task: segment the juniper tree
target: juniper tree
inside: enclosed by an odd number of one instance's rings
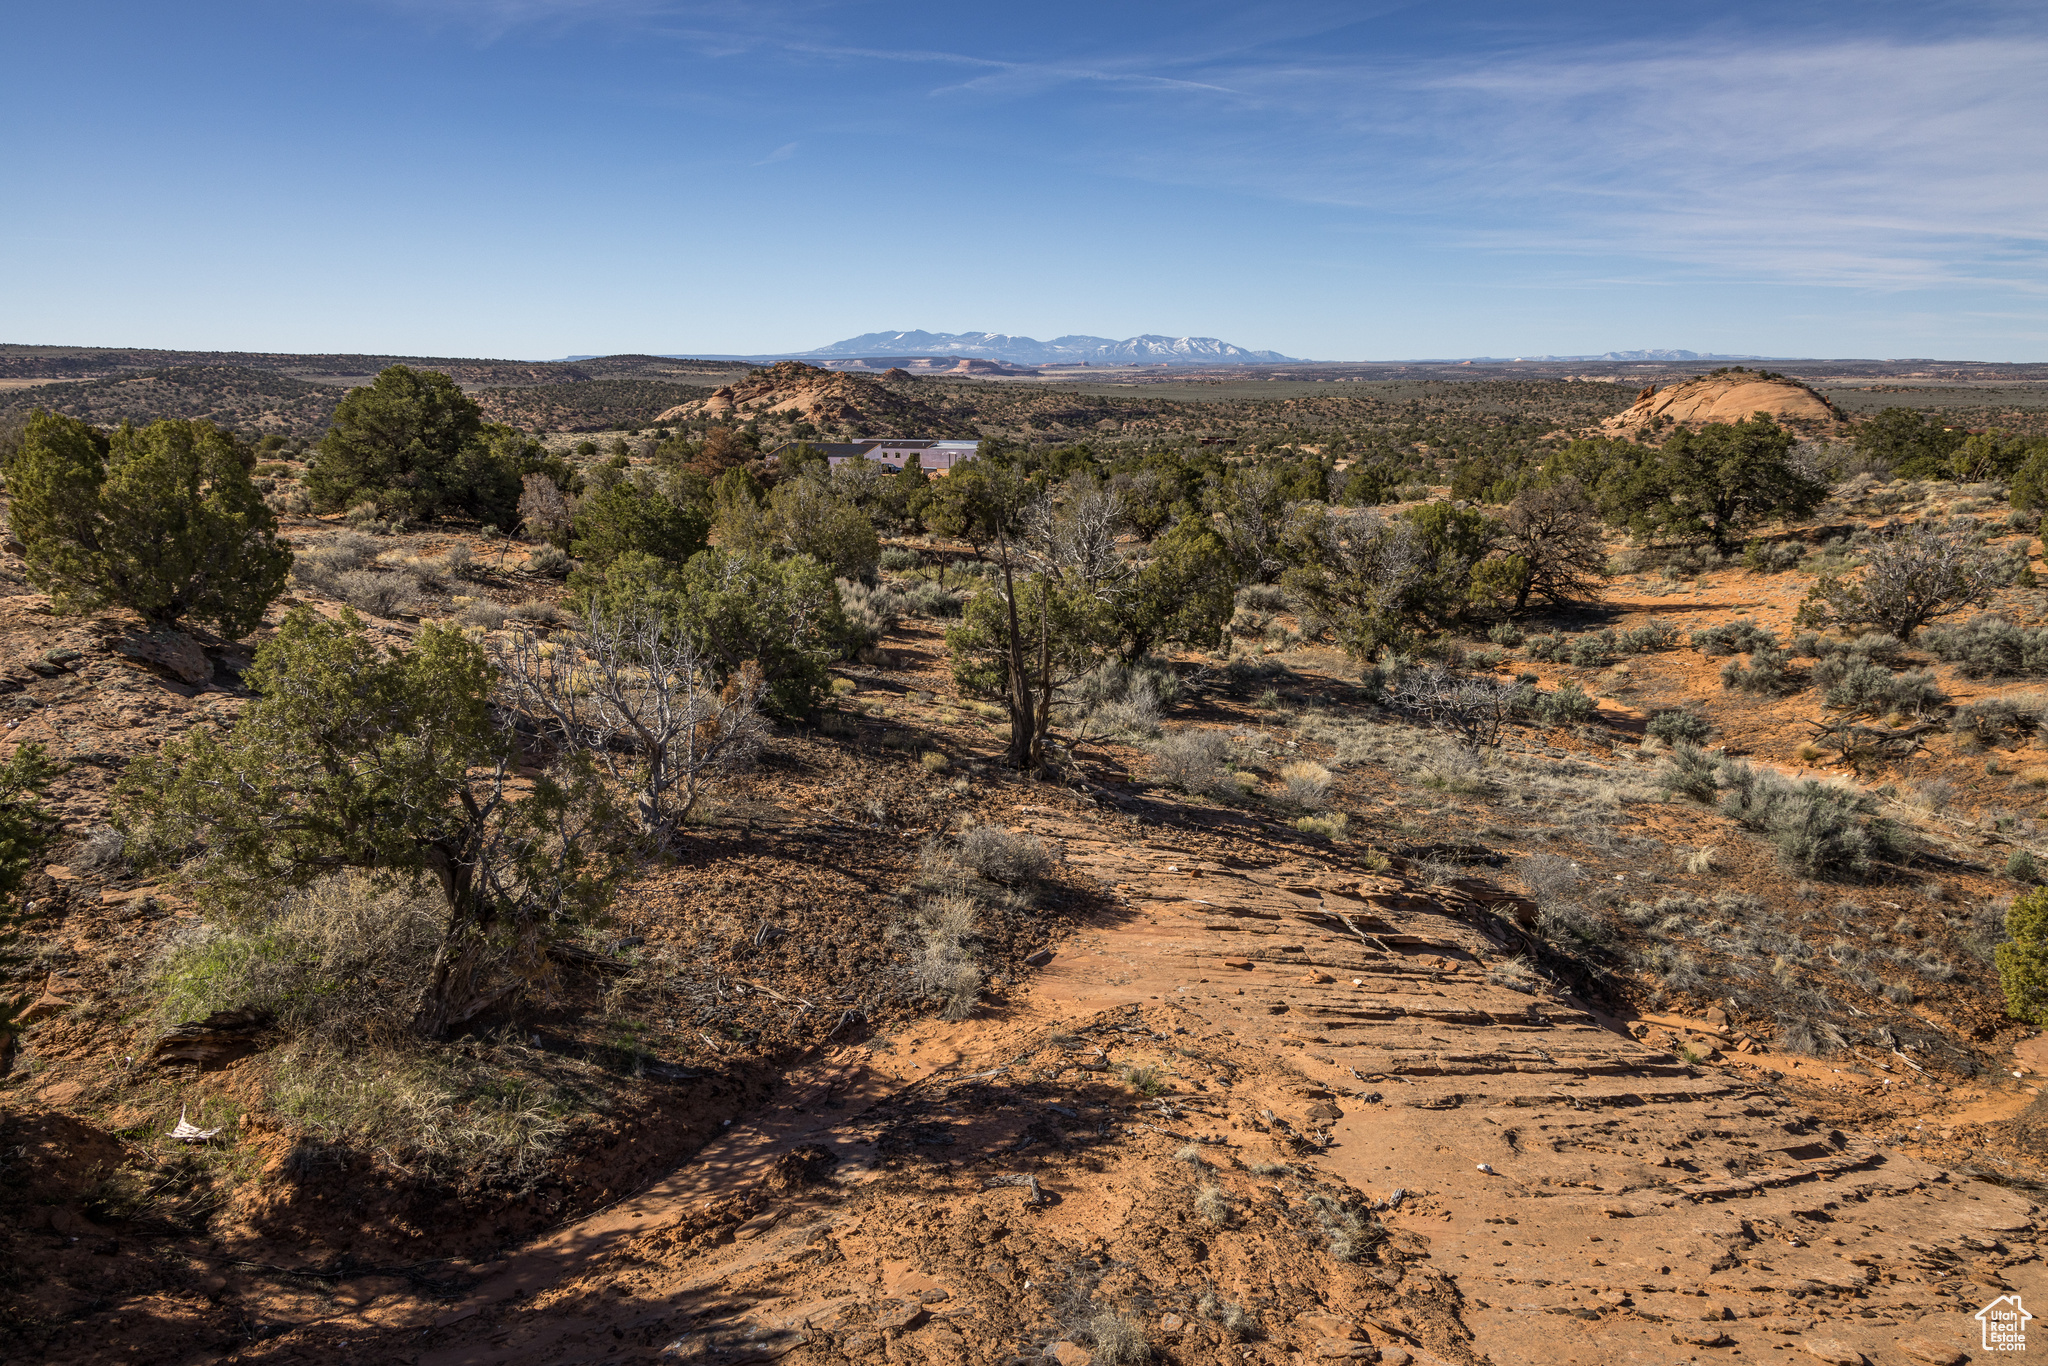
[[[140,429],[126,425],[108,436],[72,418],[40,412],[32,416],[10,474],[11,524],[24,549],[30,581],[61,611],[85,613],[116,605],[136,611],[153,629],[173,629],[190,618],[234,640],[253,631],[286,582],[293,556],[278,539],[275,518],[250,479],[254,453],[206,421],[163,420]]]

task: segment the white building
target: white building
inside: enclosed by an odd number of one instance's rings
[[[970,440],[943,440],[879,438],[865,441],[785,443],[772,453],[779,457],[803,444],[824,453],[833,467],[859,458],[873,461],[891,473],[900,472],[914,456],[927,475],[942,476],[950,472],[955,465],[972,458],[977,451],[978,442]]]

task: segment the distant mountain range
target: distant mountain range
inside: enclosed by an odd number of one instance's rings
[[[1712,353],[1698,353],[1681,349],[1649,349],[1645,350],[1618,351],[1596,354],[1525,356],[1514,358],[1519,360],[1540,361],[1699,361],[1748,360],[1761,358],[1750,354],[1735,355]]]
[[[993,332],[943,333],[911,330],[868,333],[807,351],[734,358],[759,360],[776,359],[816,360],[867,357],[944,356],[1005,361],[1019,365],[1089,364],[1093,365],[1279,363],[1298,360],[1271,350],[1252,350],[1209,337],[1171,337],[1150,333],[1121,340],[1085,335],[1066,335],[1047,341]]]

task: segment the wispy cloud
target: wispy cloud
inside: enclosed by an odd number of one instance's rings
[[[775,66],[932,69],[918,92],[953,109],[1012,107],[1063,121],[1068,134],[1052,142],[992,119],[976,131],[1030,157],[1072,157],[1102,176],[1222,190],[1347,213],[1356,221],[1488,252],[1564,255],[1614,275],[1654,261],[1675,275],[1887,288],[1966,284],[2048,293],[2048,83],[2048,20],[2030,6],[2001,3],[1868,10],[1862,33],[1734,19],[1686,32],[1666,23],[1656,39],[1586,44],[1550,14],[1421,35],[1411,6],[1191,6],[1183,23],[1130,26],[1121,40],[1051,25],[1036,39],[992,35],[971,20],[886,23],[875,8],[807,0],[743,6],[728,0],[415,0],[425,10],[496,33],[520,26],[596,23],[633,26],[721,58],[753,52]],[[1398,41],[1376,25],[1395,10],[1407,10]],[[933,35],[930,44],[888,41],[913,32]],[[899,102],[875,118],[908,118]],[[791,143],[757,165],[794,154]]]
[[[2048,63],[2048,37],[2014,36],[1927,44],[1873,41],[1716,43],[1676,54],[1644,44],[1565,58],[1553,53],[1470,62],[1443,60],[1394,68],[1368,62],[1298,62],[1226,71],[1218,77],[1255,106],[1196,130],[1178,145],[1116,160],[1148,176],[1359,209],[1435,225],[1456,241],[1499,249],[1650,256],[1707,270],[1847,285],[1908,286],[1961,281],[2048,289],[2048,147],[2031,133],[2048,124],[2048,93],[2034,76]]]
[[[755,166],[763,166],[787,160],[795,154],[800,144],[796,142],[789,142],[776,148],[758,161],[751,163]]]

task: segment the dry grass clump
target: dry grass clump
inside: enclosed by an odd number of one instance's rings
[[[1198,1190],[1194,1199],[1194,1209],[1197,1215],[1207,1222],[1220,1227],[1229,1226],[1235,1222],[1236,1214],[1234,1205],[1222,1189],[1214,1184],[1205,1184]]]
[[[1333,775],[1323,765],[1307,759],[1298,759],[1283,765],[1278,773],[1285,785],[1288,798],[1292,803],[1311,811],[1320,810],[1326,805]]]
[[[1230,779],[1224,767],[1224,760],[1229,752],[1229,741],[1219,732],[1202,729],[1185,729],[1168,734],[1146,746],[1154,773],[1165,783],[1191,795],[1211,795],[1227,789]]]
[[[1226,1301],[1210,1290],[1198,1299],[1196,1309],[1203,1317],[1216,1324],[1233,1340],[1244,1341],[1259,1336],[1259,1324],[1243,1306]]]
[[[89,829],[69,855],[69,866],[76,872],[94,873],[112,868],[122,863],[125,853],[126,839],[122,832],[110,826],[100,826]]]
[[[1042,842],[1034,836],[1011,831],[1001,826],[985,824],[976,826],[964,832],[959,841],[956,856],[959,862],[984,879],[1008,886],[1026,886],[1039,882],[1050,873],[1052,859]]]
[[[383,884],[363,873],[339,874],[294,893],[273,909],[232,927],[205,926],[175,941],[155,966],[157,1013],[165,1026],[199,1018],[218,1010],[253,1009],[271,1013],[288,1030],[331,1039],[339,1046],[403,1035],[442,938],[444,911],[423,889]]]
[[[1325,813],[1299,817],[1294,823],[1296,829],[1304,833],[1337,842],[1348,836],[1349,816],[1343,813]]]
[[[1584,874],[1579,865],[1562,856],[1549,854],[1533,854],[1522,858],[1515,863],[1515,873],[1534,899],[1542,904],[1569,898],[1582,882]]]
[[[983,976],[969,943],[978,932],[978,908],[970,898],[955,894],[928,900],[913,919],[915,942],[910,971],[913,990],[921,997],[939,997],[942,1002],[940,1014],[946,1020],[962,1020],[971,1015],[978,1004]]]
[[[407,1052],[380,1049],[341,1053],[308,1042],[280,1053],[273,1062],[266,1087],[271,1106],[325,1144],[401,1155],[445,1176],[533,1179],[543,1177],[593,1090],[585,1087],[564,1088],[533,1064],[545,1062],[515,1043],[503,1041],[480,1059],[444,1047]]]
[[[1326,1236],[1328,1250],[1336,1260],[1349,1262],[1360,1259],[1369,1248],[1386,1236],[1386,1229],[1378,1221],[1323,1193],[1311,1193],[1306,1202]]]
[[[462,626],[491,631],[502,629],[508,614],[503,606],[489,599],[476,599],[461,604],[456,619]]]
[[[1147,1097],[1157,1096],[1166,1090],[1166,1079],[1157,1067],[1127,1066],[1119,1070],[1119,1078],[1126,1087]]]
[[[1130,1317],[1111,1311],[1104,1311],[1094,1316],[1089,1322],[1087,1330],[1094,1344],[1093,1359],[1095,1366],[1137,1366],[1151,1360],[1151,1346],[1143,1328]]]
[[[563,1065],[505,1039],[479,1052],[423,1043],[411,1032],[411,1019],[441,940],[443,914],[436,896],[353,872],[325,879],[235,923],[201,928],[174,941],[151,967],[156,1020],[167,1027],[224,1010],[254,1010],[270,1015],[287,1041],[266,1059],[262,1073],[270,1104],[324,1144],[342,1148],[375,1149],[443,1174],[526,1178],[538,1174],[566,1136],[576,1111],[590,1104],[548,1076]]]

